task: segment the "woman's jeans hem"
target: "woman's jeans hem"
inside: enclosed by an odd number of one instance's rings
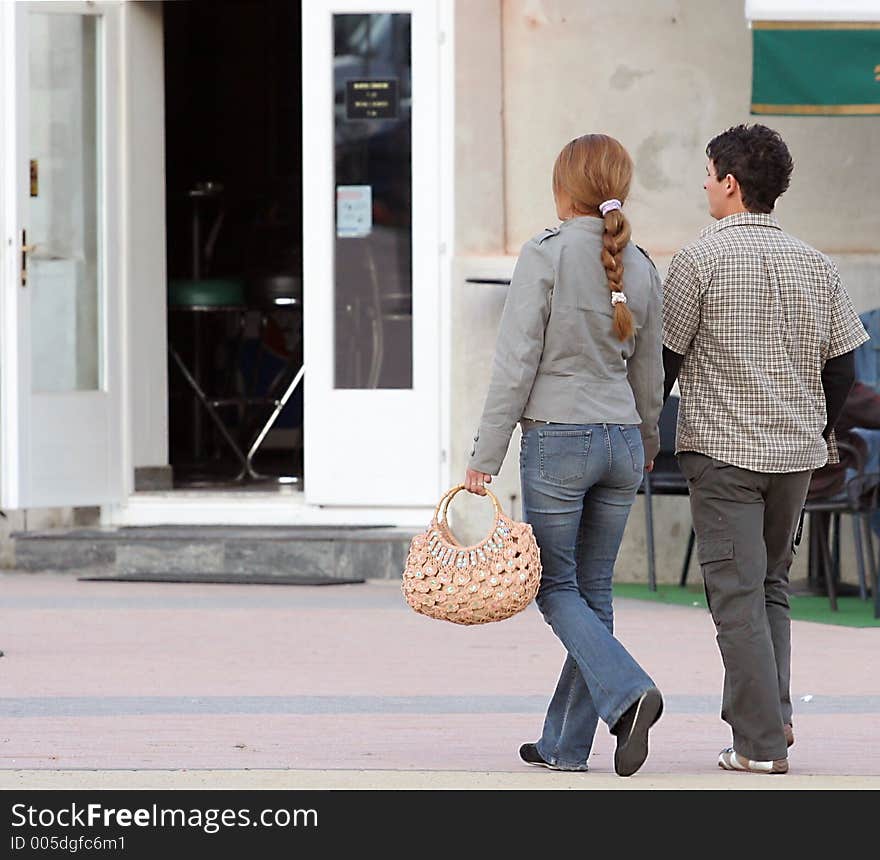
[[[535,745],[539,754],[547,763],[560,770],[575,772],[587,772],[589,769],[587,762],[575,763],[564,762],[554,755],[546,753],[540,741]]]

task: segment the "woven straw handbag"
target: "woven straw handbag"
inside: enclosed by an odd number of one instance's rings
[[[427,530],[412,538],[403,575],[402,588],[407,604],[417,612],[436,619],[467,625],[480,624],[503,620],[523,610],[536,597],[541,577],[540,552],[531,527],[528,523],[513,521],[504,514],[496,496],[486,488],[495,509],[495,519],[490,535],[473,546],[461,546],[453,535],[446,519],[449,505],[456,494],[465,488],[462,483],[447,491],[435,509],[433,518]]]

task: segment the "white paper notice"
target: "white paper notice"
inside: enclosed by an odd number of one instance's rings
[[[371,185],[348,185],[346,186],[337,186],[337,211],[336,216],[337,237],[344,238],[364,237],[370,235],[372,226],[372,202]]]

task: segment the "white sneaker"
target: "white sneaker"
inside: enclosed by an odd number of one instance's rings
[[[789,767],[787,758],[765,761],[750,760],[738,755],[731,747],[721,751],[718,760],[718,765],[723,769],[733,771],[742,771],[755,773],[778,774],[788,773]]]

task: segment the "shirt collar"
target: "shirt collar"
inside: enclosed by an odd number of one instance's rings
[[[592,216],[575,216],[560,222],[559,229],[568,229],[574,227],[585,229],[600,235],[605,231],[604,219]]]
[[[763,226],[781,230],[780,226],[774,215],[769,213],[762,213],[742,212],[730,215],[718,220],[713,224],[703,229],[700,234],[702,238],[721,231],[727,227],[749,225]]]

